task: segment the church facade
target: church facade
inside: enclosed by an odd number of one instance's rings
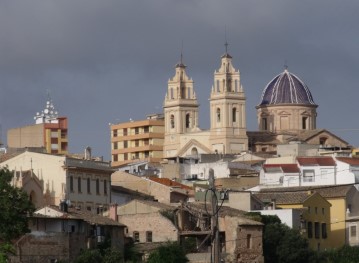
[[[194,81],[190,79],[186,73],[186,66],[181,62],[176,65],[176,70],[175,75],[168,82],[167,93],[163,104],[165,120],[164,157],[169,158],[210,153],[229,154],[234,154],[239,153],[248,149],[248,140],[246,132],[246,100],[243,88],[240,82],[240,72],[233,67],[232,58],[227,52],[221,57],[221,64],[219,69],[214,72],[214,83],[210,95],[210,130],[201,130],[198,125],[198,116],[199,106],[194,88]]]

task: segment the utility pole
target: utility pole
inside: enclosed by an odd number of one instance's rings
[[[214,171],[213,169],[209,169],[209,185],[211,193],[211,197],[212,211],[211,220],[212,240],[212,253],[213,263],[220,263],[220,258],[219,241],[219,237],[218,216],[218,199],[216,195],[216,192],[214,182],[215,181],[214,176]]]

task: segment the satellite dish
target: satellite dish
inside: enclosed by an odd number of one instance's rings
[[[50,111],[47,109],[45,109],[44,112],[46,114]]]

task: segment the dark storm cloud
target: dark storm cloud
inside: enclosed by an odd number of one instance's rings
[[[359,32],[357,11],[359,7],[359,1],[344,1],[232,0],[219,1],[209,0],[177,1],[165,0],[135,1],[102,0],[16,1],[0,1],[0,120],[2,127],[2,139],[6,140],[6,129],[33,123],[32,117],[41,110],[46,100],[46,89],[50,90],[55,104],[62,115],[68,116],[70,124],[70,151],[78,152],[88,145],[93,147],[94,153],[109,158],[110,146],[108,123],[144,118],[147,114],[161,111],[168,80],[174,73],[173,66],[178,62],[183,41],[183,53],[188,75],[194,79],[197,96],[201,105],[200,123],[203,128],[209,127],[208,99],[213,80],[213,72],[219,65],[220,56],[224,53],[225,28],[234,65],[240,69],[242,81],[247,97],[247,125],[250,130],[257,129],[255,107],[267,82],[283,70],[284,63],[308,85],[319,107],[318,126],[329,129],[355,145],[359,145],[359,128],[355,116],[358,92]]]

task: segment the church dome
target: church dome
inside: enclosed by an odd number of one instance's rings
[[[300,80],[297,76],[289,72],[286,68],[282,73],[273,78],[267,85],[263,91],[260,104],[258,106],[272,105],[285,104],[297,104],[316,105],[309,89],[304,82]]]

